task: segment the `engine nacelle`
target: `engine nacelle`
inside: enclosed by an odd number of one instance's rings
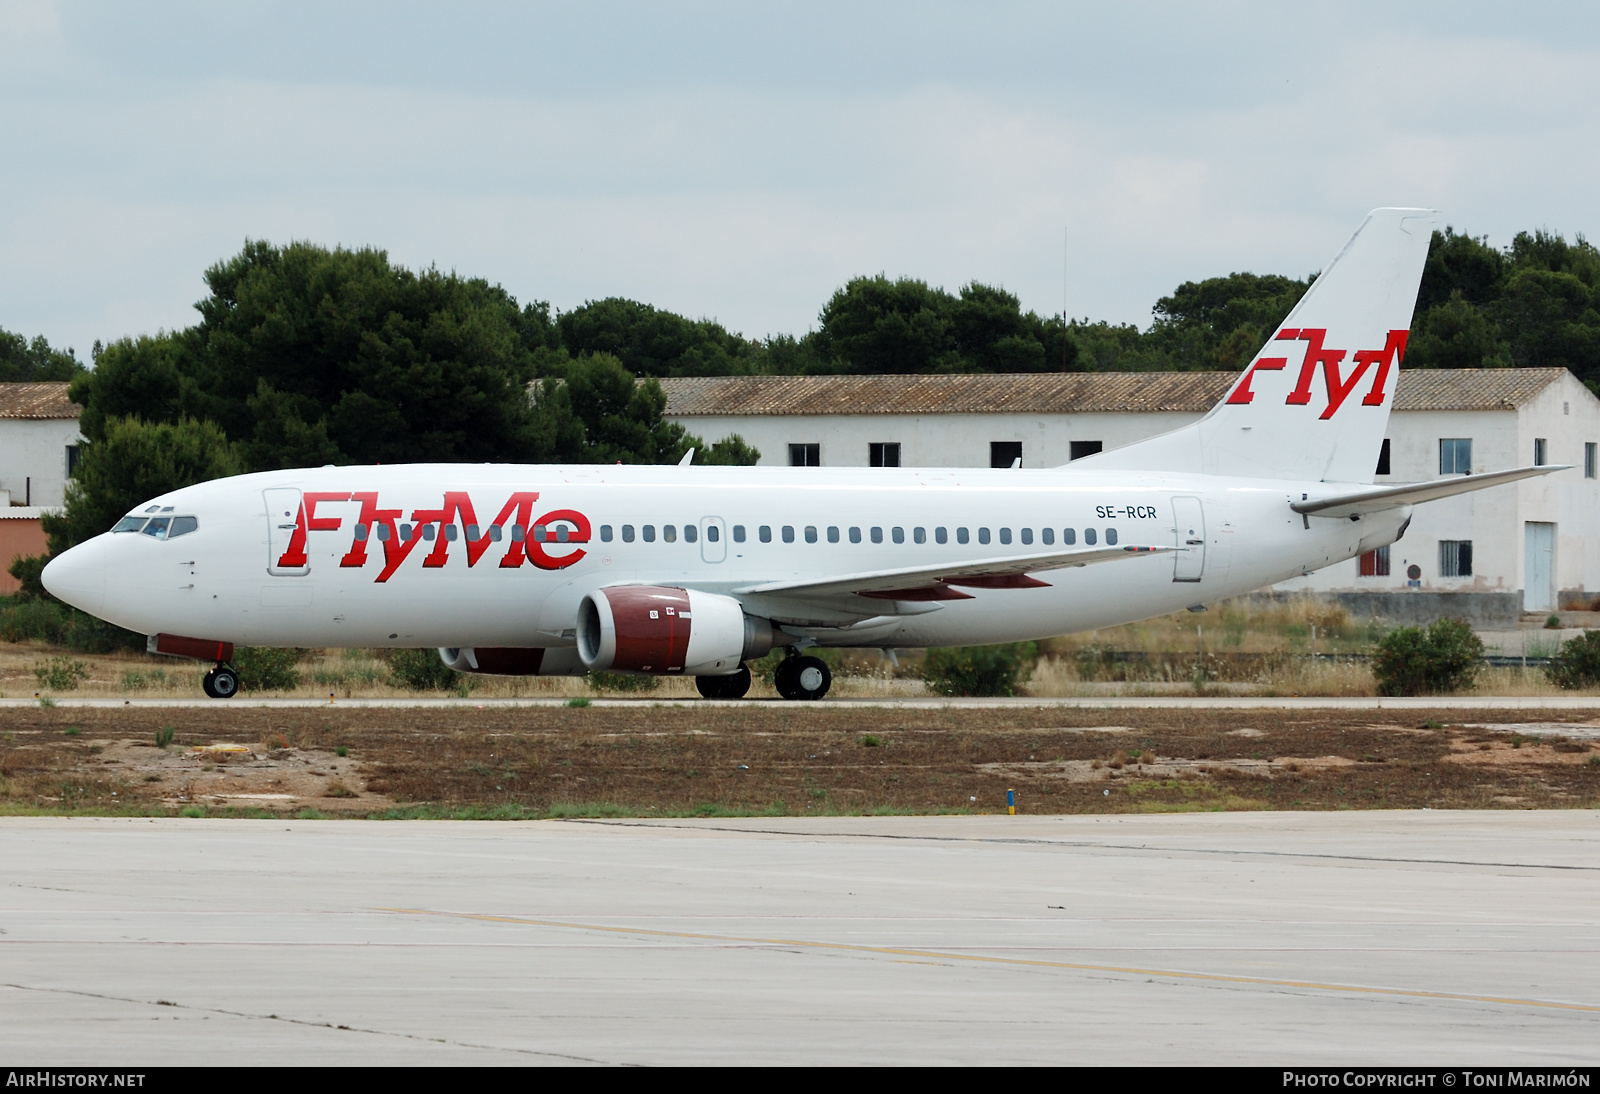
[[[478,674],[514,676],[544,675],[549,676],[583,675],[587,671],[572,648],[564,648],[440,647],[437,652],[446,666],[456,671]]]
[[[598,589],[584,596],[578,608],[577,647],[582,664],[591,671],[624,671],[654,674],[723,675],[737,672],[742,661],[766,654],[781,634],[768,621],[746,616],[741,604],[732,597],[676,587],[618,586]]]

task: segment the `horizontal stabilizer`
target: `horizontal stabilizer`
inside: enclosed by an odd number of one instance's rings
[[[824,597],[854,594],[865,595],[890,591],[911,591],[927,587],[965,584],[977,588],[1012,587],[1033,587],[1020,582],[1003,584],[993,580],[1058,569],[1140,557],[1153,553],[1176,551],[1174,546],[1114,546],[1068,551],[951,562],[934,565],[873,571],[838,577],[770,582],[733,589],[734,595],[779,594],[787,596]]]
[[[1541,465],[1475,475],[1458,475],[1417,483],[1379,489],[1371,489],[1323,498],[1314,498],[1291,503],[1291,509],[1300,514],[1327,517],[1352,517],[1479,490],[1561,470],[1569,469],[1572,465]]]

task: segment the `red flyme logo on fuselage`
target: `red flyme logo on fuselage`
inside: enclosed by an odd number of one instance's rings
[[[464,553],[469,567],[475,566],[491,548],[507,540],[507,547],[498,564],[502,568],[519,568],[526,562],[546,571],[571,567],[588,554],[583,548],[552,556],[546,547],[589,543],[592,525],[584,514],[572,509],[554,509],[534,519],[532,514],[538,491],[513,492],[489,526],[481,528],[471,499],[466,491],[446,491],[439,509],[413,509],[409,522],[402,523],[403,508],[380,509],[377,491],[331,492],[304,492],[294,532],[276,565],[288,569],[308,566],[307,544],[309,531],[338,531],[344,526],[344,517],[317,515],[319,504],[356,502],[362,507],[353,528],[350,547],[340,560],[341,568],[360,568],[369,562],[369,546],[375,537],[382,548],[383,566],[375,581],[386,582],[421,543],[432,540],[432,548],[423,558],[424,569],[445,567],[458,525],[465,531]],[[436,535],[425,535],[423,530],[436,528]]]
[[[1352,371],[1346,376],[1340,375],[1348,350],[1325,348],[1326,328],[1284,328],[1277,333],[1274,341],[1305,341],[1307,345],[1296,385],[1285,400],[1286,405],[1305,405],[1311,402],[1313,380],[1319,364],[1323,372],[1328,403],[1319,418],[1327,421],[1337,412],[1369,369],[1376,368],[1371,386],[1360,405],[1382,406],[1389,374],[1402,360],[1408,336],[1407,330],[1390,330],[1383,348],[1356,351],[1351,359]],[[1281,371],[1287,367],[1288,357],[1261,357],[1252,364],[1226,400],[1228,404],[1247,404],[1255,401],[1251,383],[1258,371]]]

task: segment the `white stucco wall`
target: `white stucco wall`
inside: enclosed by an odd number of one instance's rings
[[[67,447],[79,443],[80,437],[77,420],[71,419],[36,419],[4,418],[0,421],[0,490],[9,491],[13,503],[22,504],[27,497],[31,479],[31,503],[35,506],[54,507],[62,505],[67,473]]]
[[[1489,411],[1401,411],[1390,415],[1391,473],[1377,481],[1397,484],[1439,477],[1439,439],[1471,437],[1474,473],[1533,464],[1534,437],[1547,438],[1549,463],[1573,463],[1574,470],[1418,506],[1404,539],[1392,547],[1389,577],[1361,577],[1355,559],[1276,586],[1283,591],[1391,592],[1407,589],[1406,566],[1419,565],[1423,591],[1522,592],[1526,521],[1556,523],[1555,589],[1600,591],[1600,480],[1583,478],[1584,442],[1600,442],[1600,400],[1569,374],[1517,409]],[[1108,450],[1173,429],[1199,418],[1193,412],[1059,415],[868,415],[674,416],[670,418],[711,443],[736,432],[761,452],[761,465],[787,465],[789,443],[818,443],[824,466],[868,466],[870,442],[900,442],[904,466],[989,466],[991,441],[1022,441],[1024,467],[1047,467],[1068,463],[1071,440],[1100,440]],[[1473,544],[1473,576],[1445,578],[1439,575],[1439,541],[1470,540]]]
[[[901,444],[903,466],[989,467],[991,441],[1021,441],[1024,467],[1041,468],[1069,463],[1071,441],[1101,441],[1107,450],[1180,427],[1201,417],[1194,413],[1069,414],[1063,415],[998,414],[757,416],[669,416],[672,420],[710,444],[736,433],[761,452],[760,465],[788,465],[790,443],[818,443],[823,466],[869,466],[869,443],[896,442]]]

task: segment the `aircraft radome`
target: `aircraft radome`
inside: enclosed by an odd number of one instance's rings
[[[1563,469],[1546,465],[1390,487],[1372,485],[1432,230],[1429,210],[1379,209],[1371,213],[1217,405],[1199,421],[1155,438],[1049,469],[445,465],[339,466],[258,473],[194,485],[151,499],[107,531],[50,561],[42,580],[54,596],[117,625],[147,634],[153,652],[216,661],[203,686],[217,698],[237,691],[233,646],[436,647],[449,666],[469,673],[562,675],[609,671],[695,676],[705,697],[741,698],[751,685],[747,661],[785,647],[775,683],[786,699],[821,698],[830,686],[829,670],[807,647],[925,647],[998,643],[1115,625],[1244,593],[1399,540],[1414,504]]]

